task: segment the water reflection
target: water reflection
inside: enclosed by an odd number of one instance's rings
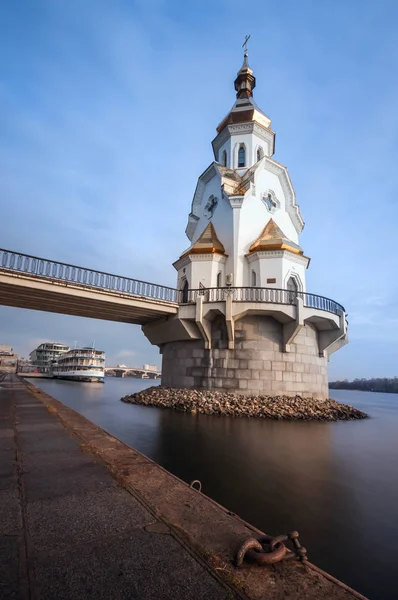
[[[398,525],[396,510],[398,503],[398,396],[337,391],[332,395],[370,413],[370,420],[342,423],[293,423],[204,416],[170,412],[165,410],[128,405],[119,401],[120,396],[153,384],[147,381],[127,379],[108,379],[105,385],[79,384],[74,382],[42,381],[40,387],[156,461],[186,481],[197,479],[203,482],[203,491],[228,508],[269,533],[276,534],[298,528],[304,545],[308,548],[310,559],[374,600],[396,598],[395,581],[395,554],[397,549]]]
[[[350,538],[346,541],[343,553],[336,560],[331,549],[340,546],[343,530],[351,535],[356,526],[352,521],[358,511],[357,495],[345,483],[346,479],[339,463],[335,458],[332,436],[333,424],[313,423],[285,423],[266,421],[181,415],[176,419],[174,414],[166,412],[161,417],[162,425],[159,432],[156,460],[187,481],[197,478],[202,481],[206,492],[223,505],[271,534],[277,534],[295,529],[299,530],[304,543],[310,550],[311,558],[322,556],[324,565],[336,573],[342,558],[349,561],[357,541]],[[352,580],[352,573],[344,573],[344,578],[348,581]]]

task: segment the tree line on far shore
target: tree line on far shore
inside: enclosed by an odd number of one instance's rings
[[[389,378],[355,379],[352,381],[347,380],[330,382],[328,386],[332,389],[354,390],[379,392],[390,393],[398,393],[398,376],[393,378]]]

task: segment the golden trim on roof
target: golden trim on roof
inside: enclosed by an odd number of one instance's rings
[[[259,236],[251,245],[249,249],[249,253],[260,251],[275,250],[288,250],[296,254],[303,255],[302,249],[295,243],[288,239],[272,218],[268,222]]]
[[[196,241],[186,252],[182,254],[180,258],[182,258],[190,254],[204,254],[215,253],[225,255],[225,250],[223,245],[219,239],[217,235],[214,227],[212,222],[209,222],[205,229]]]
[[[226,195],[229,196],[244,196],[249,189],[251,181],[252,181],[254,172],[257,167],[257,165],[246,170],[242,176],[235,170],[223,166],[218,163],[215,163],[218,170],[219,170],[221,178],[221,184]]]
[[[231,111],[221,122],[216,129],[219,134],[227,125],[231,125],[243,123],[254,122],[265,128],[273,133],[270,127],[271,125],[271,120],[265,115],[260,111],[252,106],[248,106],[246,110],[235,111],[231,110]]]

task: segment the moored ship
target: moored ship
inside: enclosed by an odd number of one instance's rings
[[[50,370],[51,374],[55,378],[89,382],[104,382],[105,352],[89,347],[72,349],[64,353],[51,365]]]

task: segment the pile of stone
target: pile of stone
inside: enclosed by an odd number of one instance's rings
[[[328,421],[350,420],[366,418],[368,415],[348,405],[339,403],[331,399],[319,400],[297,396],[293,397],[281,396],[245,396],[228,392],[208,390],[198,390],[178,389],[155,386],[134,394],[123,397],[122,401],[127,403],[173,409],[182,412],[197,413],[209,415],[222,415],[242,417],[253,417],[280,420],[305,420]]]

